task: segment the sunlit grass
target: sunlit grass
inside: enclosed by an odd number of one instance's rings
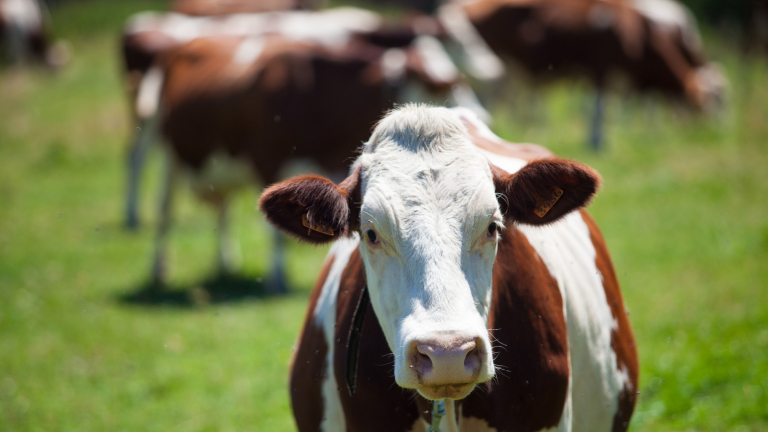
[[[130,127],[117,55],[117,37],[121,23],[130,11],[164,6],[154,2],[70,2],[53,11],[57,33],[72,42],[73,62],[59,73],[0,71],[0,431],[190,431],[293,430],[286,380],[290,350],[302,320],[306,300],[326,249],[291,244],[289,258],[293,295],[276,298],[253,296],[235,301],[195,306],[193,301],[163,305],[130,304],[120,300],[144,287],[150,266],[159,164],[155,157],[148,168],[142,207],[144,225],[136,234],[122,230],[123,154]],[[699,118],[651,100],[610,96],[607,101],[607,144],[604,153],[595,156],[583,142],[591,102],[589,90],[563,82],[542,92],[530,92],[518,83],[508,103],[495,108],[497,132],[511,140],[543,143],[562,155],[588,162],[604,176],[604,187],[590,209],[604,231],[618,271],[641,355],[641,393],[632,431],[699,430],[768,431],[768,221],[765,201],[768,191],[768,68],[765,62],[743,59],[728,43],[709,39],[712,56],[723,64],[732,84],[729,109],[717,118]],[[176,208],[169,269],[171,290],[193,298],[214,274],[214,213],[183,190]],[[234,202],[233,229],[243,255],[242,280],[255,282],[266,275],[270,257],[270,234],[255,207],[257,190],[240,193]]]

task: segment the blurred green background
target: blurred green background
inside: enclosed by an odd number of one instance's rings
[[[308,296],[327,248],[289,244],[290,296],[268,297],[259,294],[269,264],[271,239],[264,220],[255,209],[257,187],[236,196],[232,228],[243,255],[239,277],[223,281],[214,277],[215,215],[185,189],[180,193],[171,238],[169,302],[150,304],[132,301],[148,280],[160,163],[153,158],[143,190],[143,227],[137,234],[123,230],[124,154],[131,126],[117,42],[125,17],[139,10],[164,8],[162,1],[64,1],[52,9],[56,35],[71,42],[73,60],[56,74],[37,69],[0,71],[0,431],[295,431],[286,389],[288,362]],[[738,34],[705,25],[703,31],[710,56],[722,64],[731,84],[728,109],[719,117],[696,117],[651,97],[611,95],[607,101],[607,150],[599,155],[590,152],[584,142],[592,98],[588,88],[568,81],[536,91],[512,85],[510,102],[493,108],[498,134],[512,141],[542,143],[561,155],[587,162],[604,176],[604,187],[590,209],[602,227],[617,268],[641,355],[641,392],[631,431],[768,431],[768,129],[768,61],[741,54]],[[206,290],[214,296],[205,303]]]

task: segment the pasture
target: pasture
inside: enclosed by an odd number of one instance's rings
[[[243,255],[239,275],[224,279],[214,275],[215,216],[183,188],[177,201],[171,238],[168,293],[162,295],[146,294],[153,241],[153,225],[160,165],[154,156],[143,185],[142,227],[136,234],[123,230],[124,155],[130,124],[118,54],[118,36],[124,17],[135,11],[162,7],[163,3],[125,0],[67,2],[52,10],[57,35],[71,42],[73,61],[56,75],[42,70],[0,70],[0,431],[293,431],[287,387],[288,361],[310,291],[327,248],[289,243],[290,295],[279,297],[264,296],[262,280],[270,263],[270,232],[255,208],[259,190],[243,191],[234,202],[232,229]],[[603,230],[616,266],[641,356],[641,389],[631,431],[768,431],[768,140],[768,61],[742,57],[734,39],[712,31],[704,33],[710,55],[721,63],[732,85],[728,107],[721,117],[699,118],[650,98],[610,96],[607,101],[607,149],[595,155],[584,143],[590,91],[567,81],[536,93],[519,85],[509,87],[516,101],[494,107],[496,132],[510,141],[540,143],[562,155],[588,163],[602,174],[605,185],[590,209]]]

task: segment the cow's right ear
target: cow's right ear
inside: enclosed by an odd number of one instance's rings
[[[263,193],[259,201],[259,208],[265,215],[268,221],[282,231],[301,240],[317,244],[326,243],[347,235],[359,227],[360,180],[360,169],[358,166],[350,176],[337,186],[327,178],[314,175],[305,175],[292,178],[268,187]]]

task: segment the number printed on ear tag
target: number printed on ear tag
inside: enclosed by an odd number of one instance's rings
[[[543,199],[535,195],[533,196],[536,200],[536,208],[534,209],[534,213],[541,218],[543,218],[555,204],[563,194],[563,190],[555,186],[552,190],[550,197],[547,199]]]
[[[314,221],[310,222],[307,217],[306,213],[302,215],[302,224],[306,227],[310,229],[330,236],[334,236],[334,232],[332,228],[322,223]]]

